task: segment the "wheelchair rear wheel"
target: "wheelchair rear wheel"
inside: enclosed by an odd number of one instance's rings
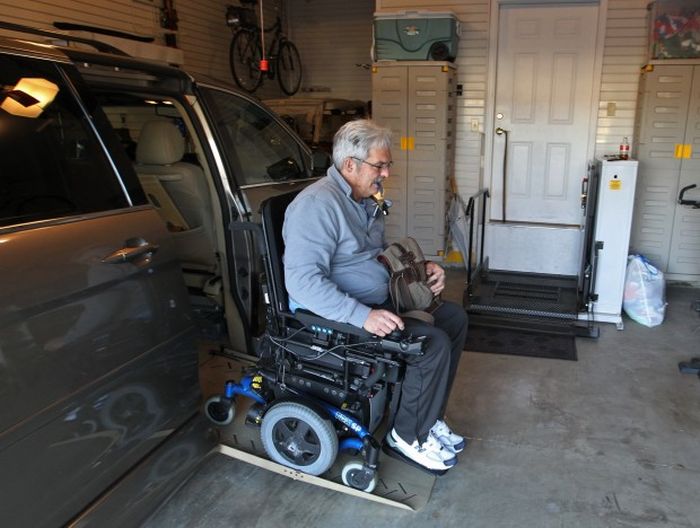
[[[338,452],[338,438],[331,421],[321,416],[315,411],[309,407],[300,403],[286,401],[273,405],[264,415],[261,428],[261,438],[265,451],[272,460],[281,464],[311,475],[319,475],[328,470],[335,460]]]

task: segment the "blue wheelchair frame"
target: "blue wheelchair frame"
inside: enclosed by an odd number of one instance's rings
[[[368,430],[354,417],[346,413],[334,406],[320,400],[313,400],[319,405],[324,408],[330,417],[346,426],[356,437],[343,438],[339,443],[339,450],[350,450],[361,451],[372,438]],[[252,387],[254,375],[246,375],[238,382],[230,380],[225,383],[224,392],[224,397],[229,400],[234,400],[236,395],[241,395],[251,399],[265,406],[268,402]],[[368,459],[368,465],[372,466]],[[373,464],[376,465],[376,458]]]

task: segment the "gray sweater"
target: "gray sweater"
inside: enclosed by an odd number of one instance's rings
[[[384,248],[384,215],[374,215],[375,203],[370,198],[358,203],[351,197],[351,188],[336,168],[331,165],[326,176],[306,188],[295,198],[286,211],[283,232],[285,244],[284,264],[286,285],[292,305],[302,306],[321,317],[362,327],[369,314],[372,305],[379,305],[387,300],[389,273],[376,258]]]

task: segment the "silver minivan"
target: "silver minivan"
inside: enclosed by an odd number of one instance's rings
[[[260,291],[262,282],[253,224],[258,221],[257,207],[264,198],[309,183],[315,176],[312,153],[280,119],[254,99],[211,81],[199,83],[180,69],[118,55],[4,39],[0,41],[0,395],[0,526],[39,526],[67,525],[127,526],[140,523],[192,473],[216,440],[197,411],[202,398],[198,380],[198,356],[203,349],[252,354],[265,323]],[[327,156],[316,164],[326,168]]]

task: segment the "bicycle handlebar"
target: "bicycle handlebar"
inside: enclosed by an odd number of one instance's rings
[[[681,189],[678,199],[678,203],[681,205],[687,205],[691,206],[695,208],[700,208],[700,201],[696,200],[684,200],[684,196],[687,191],[693,189],[697,187],[697,184],[691,184]]]

